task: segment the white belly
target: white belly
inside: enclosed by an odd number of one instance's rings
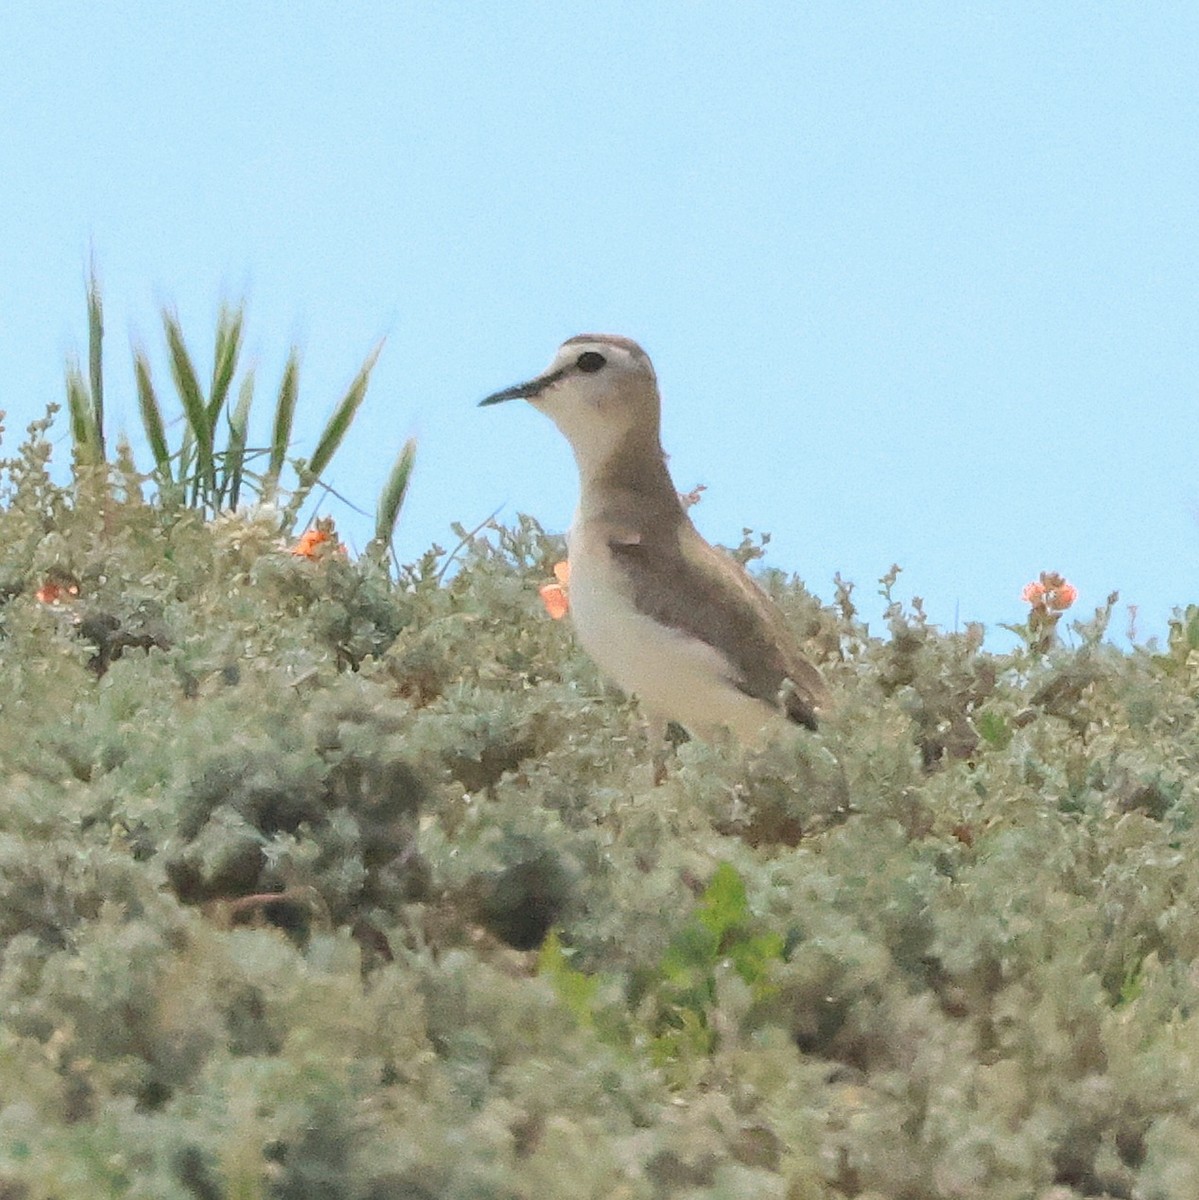
[[[636,694],[652,716],[677,721],[697,736],[710,737],[723,725],[744,740],[751,740],[774,713],[770,706],[743,693],[730,680],[732,672],[724,656],[708,645],[640,614],[633,606],[606,544],[598,546],[585,544],[572,531],[569,581],[570,609],[579,641],[604,673],[623,689]]]

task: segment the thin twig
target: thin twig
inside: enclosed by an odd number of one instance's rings
[[[485,527],[492,522],[504,506],[500,505],[492,513],[464,536],[457,544],[447,557],[445,563],[436,576],[436,582],[440,584],[453,561],[461,550]]]

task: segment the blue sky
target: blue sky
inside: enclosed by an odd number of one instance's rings
[[[158,306],[176,305],[193,342],[209,339],[221,299],[248,301],[248,344],[264,385],[276,381],[291,342],[302,347],[300,454],[378,337],[388,338],[369,397],[330,481],[368,510],[403,439],[415,433],[421,452],[398,543],[403,557],[452,538],[448,524],[528,511],[556,530],[568,525],[577,486],[568,449],[551,425],[528,407],[474,408],[484,394],[540,371],[563,338],[590,329],[633,335],[652,353],[664,394],[664,440],[678,487],[708,486],[695,521],[710,539],[736,543],[743,525],[773,533],[770,558],[828,600],[838,571],[868,600],[892,561],[906,568],[897,592],[920,595],[939,624],[1021,620],[1021,585],[1050,568],[1076,583],[1084,616],[1113,589],[1139,608],[1142,634],[1162,633],[1172,606],[1199,600],[1199,484],[1194,437],[1199,346],[1199,7],[1192,4],[517,3],[14,5],[0,20],[0,403],[8,440],[62,393],[62,359],[84,345],[83,277],[93,252],[107,299],[109,406],[116,424],[137,429],[128,346],[135,336],[159,351]],[[369,524],[340,510],[343,531],[361,546]]]

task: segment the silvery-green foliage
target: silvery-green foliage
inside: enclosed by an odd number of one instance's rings
[[[1054,644],[993,654],[974,630],[948,635],[896,601],[880,631],[862,625],[843,582],[831,608],[778,572],[764,578],[829,680],[835,703],[819,734],[797,731],[751,751],[687,741],[656,788],[636,704],[609,688],[537,598],[564,546],[529,519],[466,531],[394,575],[377,558],[302,560],[279,543],[277,513],[252,510],[217,520],[145,502],[136,486],[53,485],[42,423],[0,465],[0,1194],[30,1200],[69,1196],[169,1198],[595,1197],[979,1198],[1190,1197],[1199,1160],[1199,869],[1190,847],[1199,764],[1193,613],[1181,610],[1166,648],[1120,650],[1102,636],[1105,614]]]

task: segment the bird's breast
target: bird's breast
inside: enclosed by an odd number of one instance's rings
[[[735,674],[724,654],[686,632],[666,625],[638,610],[634,602],[635,588],[626,565],[610,548],[611,530],[575,523],[569,538],[570,578],[570,610],[579,641],[604,674],[623,689],[636,694],[655,715],[676,721],[700,734],[719,726],[727,726],[748,737],[770,716],[770,707],[745,695],[733,684]]]

